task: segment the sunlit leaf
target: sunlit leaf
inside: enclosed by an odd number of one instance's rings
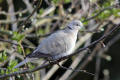
[[[26,36],[17,32],[13,32],[12,40],[15,40],[19,42],[21,40]]]

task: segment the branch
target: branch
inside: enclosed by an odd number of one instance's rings
[[[10,24],[14,23],[26,20],[26,17],[22,18],[20,18],[16,20],[13,21],[9,20],[0,20],[0,23],[8,24],[12,23]]]
[[[90,17],[82,21],[83,22],[85,22],[93,19],[100,15],[100,14],[106,10],[109,10],[113,8],[118,6],[118,4],[116,4],[111,6],[110,6],[100,10],[100,11],[93,16]],[[29,36],[29,34],[25,37],[45,37],[51,34],[52,33],[54,32],[50,32],[50,33],[42,35],[38,35],[38,36],[34,34],[32,35],[31,33]],[[42,17],[39,19],[45,18],[43,19],[47,18],[45,19],[49,18],[58,19],[60,17],[56,16],[48,16],[46,17]]]
[[[59,62],[63,60],[71,57],[77,54],[80,54],[78,53],[89,48],[98,43],[102,40],[106,38],[120,28],[120,22],[119,24],[115,26],[112,30],[101,37],[97,40],[93,42],[89,45],[87,47],[81,48],[77,51],[72,54],[61,58],[61,59],[57,61],[51,62],[53,63],[48,63],[44,64],[41,66],[39,66],[31,70],[27,69],[27,70],[20,71],[8,74],[1,75],[0,78],[0,79],[3,78],[4,78],[17,75],[20,74],[22,74],[34,72],[43,68],[45,68],[51,65],[56,64],[56,62],[60,61]]]
[[[13,2],[13,0],[7,0],[8,6],[8,12],[10,15],[11,16],[7,16],[8,21],[9,19],[9,17],[11,21],[16,21],[16,17],[13,13],[15,12]],[[15,31],[17,30],[17,23],[13,23],[12,25],[11,23],[12,30]]]
[[[32,12],[26,19],[23,23],[18,26],[19,27],[21,27],[17,30],[20,31],[21,31],[23,25],[27,24],[28,21],[37,10],[40,6],[42,2],[42,0],[39,0],[36,7]]]
[[[27,12],[29,10],[27,9],[23,9],[25,10],[21,10],[11,14],[15,15],[22,14],[23,14]],[[2,11],[1,10],[0,15],[2,14],[3,15],[10,16],[10,13],[4,12],[6,11]]]
[[[110,10],[116,7],[119,7],[119,4],[116,4],[105,8],[101,10],[93,16],[86,19],[81,22],[85,22],[93,19],[99,15],[106,10]]]
[[[12,40],[7,40],[0,38],[0,41],[9,43],[14,45],[19,46],[19,44],[11,41]],[[33,48],[35,47],[32,47],[25,45],[21,45],[27,48],[35,49]]]

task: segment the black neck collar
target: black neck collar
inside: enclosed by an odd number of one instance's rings
[[[73,29],[69,26],[66,26],[71,30]]]

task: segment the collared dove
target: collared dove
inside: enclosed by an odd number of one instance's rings
[[[56,32],[51,34],[51,35],[44,39],[43,39],[39,45],[31,54],[27,55],[25,60],[21,62],[13,68],[17,68],[28,62],[30,62],[36,59],[43,58],[51,58],[53,60],[59,59],[63,57],[64,56],[66,56],[72,54],[72,53],[74,49],[77,37],[78,32],[79,30],[83,30],[84,28],[82,22],[78,20],[71,20],[73,21],[69,22],[63,30],[56,31]]]

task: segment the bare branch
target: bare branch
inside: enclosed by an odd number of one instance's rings
[[[114,8],[120,5],[118,4],[116,4],[105,8],[101,10],[93,16],[88,18],[82,21],[84,22],[94,19],[96,17],[106,10],[109,10]]]
[[[8,6],[8,11],[10,15],[10,16],[7,16],[9,20],[9,17],[10,17],[11,22],[12,21],[16,21],[16,16],[12,13],[14,13],[14,9],[13,0],[7,0],[8,5],[9,7]],[[15,31],[17,30],[17,23],[13,23],[15,24],[12,24],[12,30]]]
[[[7,40],[0,38],[0,41],[5,42],[7,42],[14,45],[19,46],[19,44],[17,43],[15,43],[9,40]],[[27,46],[25,45],[21,45],[27,48],[35,49],[34,48],[34,47]]]
[[[14,15],[23,14],[27,12],[28,10],[29,9],[25,9],[23,10],[18,11],[14,13],[12,14]],[[10,14],[4,11],[1,11],[0,14],[8,16],[7,15],[11,16],[10,15]]]
[[[26,24],[30,18],[31,16],[32,18],[32,16],[37,10],[40,6],[42,2],[42,0],[39,0],[36,7],[33,11],[26,19],[23,23],[19,25],[20,29],[19,27],[18,31],[21,31],[22,27],[22,26]]]

